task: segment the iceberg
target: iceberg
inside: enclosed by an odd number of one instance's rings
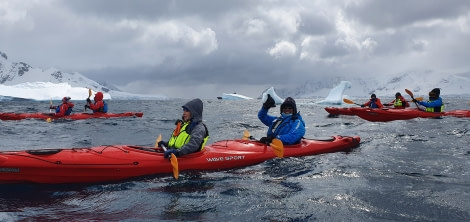
[[[88,88],[82,87],[73,87],[68,83],[35,82],[26,82],[14,85],[6,85],[0,84],[0,101],[14,100],[18,98],[41,101],[50,100],[60,100],[66,96],[71,97],[72,100],[85,100],[88,96]],[[166,99],[162,96],[144,95],[127,93],[118,91],[113,91],[113,96],[109,93],[103,91],[104,99],[108,100],[115,99],[139,99],[143,100],[158,99]],[[91,99],[96,92],[96,91],[92,91]]]
[[[88,97],[88,89],[80,87],[73,87],[67,83],[57,83],[57,84],[49,82],[27,82],[14,85],[0,85],[0,94],[4,97],[21,98],[41,101],[42,100],[61,100],[63,97],[68,96],[72,98],[73,101],[78,99],[83,100]],[[104,92],[104,99],[111,99],[110,95]]]
[[[331,89],[328,96],[325,99],[318,102],[316,103],[319,104],[338,105],[342,105],[343,103],[343,94],[346,89],[350,89],[352,85],[351,82],[347,81],[341,81],[339,85]]]
[[[226,94],[228,93],[223,93],[222,97],[218,98],[224,100],[249,100],[253,99],[253,98],[242,95],[236,93]]]
[[[274,100],[276,104],[282,104],[284,101],[284,99],[283,99],[277,95],[274,89],[274,87],[271,87],[267,89],[262,93],[262,103],[264,103],[267,99],[267,95],[269,94]]]

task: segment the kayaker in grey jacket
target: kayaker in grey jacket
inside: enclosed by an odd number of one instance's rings
[[[168,142],[160,141],[158,144],[159,148],[163,146],[169,148],[164,153],[164,157],[167,158],[173,153],[176,157],[192,153],[197,152],[203,149],[209,137],[209,134],[207,128],[202,120],[203,107],[203,103],[200,99],[196,98],[188,102],[183,106],[182,105],[183,111],[182,120],[178,120],[176,123],[176,128],[172,133],[170,138]]]

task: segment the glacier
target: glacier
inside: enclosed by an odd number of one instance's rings
[[[59,100],[65,96],[69,96],[73,99],[83,99],[88,97],[88,88],[96,92],[101,91],[104,95],[104,99],[129,100],[127,99],[150,100],[164,100],[169,98],[164,95],[152,95],[136,94],[124,92],[115,87],[99,83],[86,77],[78,72],[66,73],[54,68],[43,69],[35,68],[23,62],[12,62],[8,60],[8,56],[4,53],[0,51],[0,99],[5,100],[15,98],[20,98],[36,100]]]
[[[35,82],[27,82],[14,85],[4,85],[0,84],[0,100],[10,100],[13,98],[20,98],[40,101],[49,100],[61,100],[63,97],[68,96],[73,100],[85,100],[88,96],[88,88],[82,87],[73,87],[68,83]],[[163,100],[168,98],[162,96],[158,96],[133,94],[117,91],[115,91],[112,95],[103,91],[104,99],[109,100],[113,99],[120,100],[134,99],[145,100]],[[98,91],[92,91],[94,95]]]

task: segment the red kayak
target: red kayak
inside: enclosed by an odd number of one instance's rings
[[[163,158],[163,151],[158,148],[123,145],[110,145],[87,148],[50,149],[0,152],[0,183],[42,183],[49,184],[72,183],[99,183],[125,180],[143,176],[163,174],[169,174],[174,170],[168,159]],[[190,170],[200,170],[207,171],[229,169],[257,164],[276,157],[273,148],[256,141],[239,139],[219,141],[205,147],[203,151],[183,156],[177,158],[179,171]],[[356,136],[350,137],[335,136],[324,139],[303,139],[299,145],[284,145],[284,157],[303,156],[347,150],[359,146],[360,138]]]
[[[470,110],[454,110],[446,112],[446,116],[461,117],[459,118],[466,117],[470,117]]]
[[[354,115],[354,113],[349,109],[351,108],[345,107],[325,107],[324,109],[331,115]]]
[[[78,120],[94,118],[108,118],[131,117],[142,117],[144,113],[140,112],[127,112],[123,113],[73,113],[67,116],[57,117],[52,114],[48,113],[0,113],[0,120],[11,120],[34,119],[42,119],[46,120],[50,118],[51,120],[60,119]]]
[[[385,122],[397,120],[407,120],[417,118],[439,118],[446,115],[445,113],[439,113],[427,112],[416,109],[411,108],[401,109],[391,109],[385,108],[379,109],[365,108],[353,107],[349,109],[356,115],[363,119],[373,122]]]

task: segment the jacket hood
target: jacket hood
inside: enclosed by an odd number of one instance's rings
[[[191,114],[192,120],[192,121],[197,122],[201,122],[202,120],[203,106],[203,102],[198,98],[197,98],[188,102],[183,106],[181,107],[188,109]]]
[[[94,100],[97,101],[102,101],[103,99],[103,93],[101,92],[97,92],[94,97]]]

